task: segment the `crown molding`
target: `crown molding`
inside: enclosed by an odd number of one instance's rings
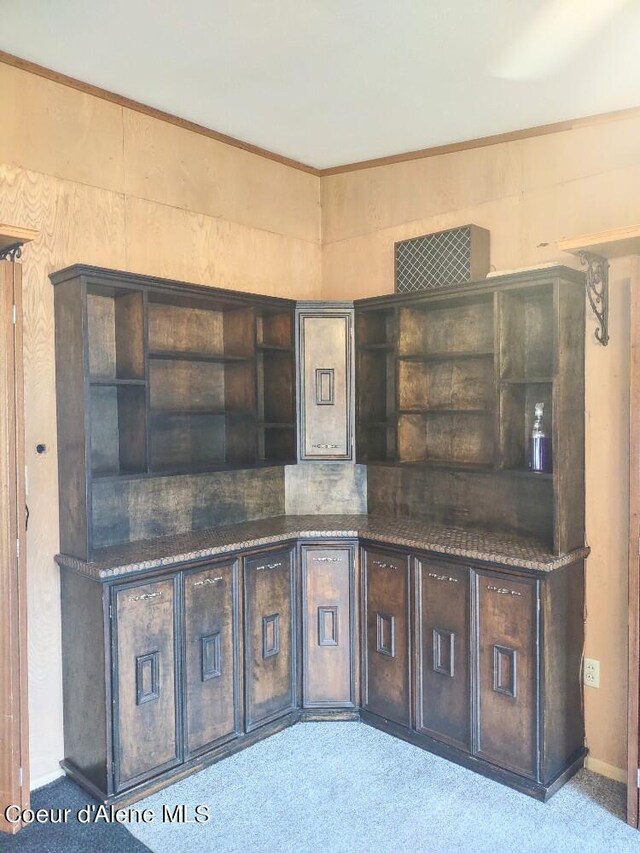
[[[640,117],[640,106],[573,119],[432,147],[320,169],[303,163],[179,117],[93,85],[89,84],[0,50],[0,62],[132,110],[166,122],[231,146],[320,178],[448,154],[552,134],[604,123]]]

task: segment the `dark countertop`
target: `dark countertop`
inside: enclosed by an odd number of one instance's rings
[[[389,544],[440,555],[453,556],[538,572],[550,572],[584,558],[590,553],[587,547],[559,555],[552,554],[546,546],[536,540],[497,533],[429,524],[421,521],[385,519],[366,515],[321,515],[275,517],[105,548],[97,551],[90,563],[61,554],[55,558],[61,567],[72,569],[97,580],[105,580],[239,551],[275,545],[297,539],[360,539]]]

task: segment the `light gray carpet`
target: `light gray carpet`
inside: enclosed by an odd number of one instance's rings
[[[207,824],[177,825],[165,824],[129,825],[130,831],[153,851],[179,853],[290,853],[341,853],[417,851],[496,853],[625,853],[640,851],[640,834],[624,824],[625,786],[584,770],[545,805],[360,723],[300,723],[138,803],[138,807],[151,807],[160,815],[163,804],[209,804],[211,819]]]

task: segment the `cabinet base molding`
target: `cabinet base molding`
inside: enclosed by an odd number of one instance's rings
[[[64,773],[95,798],[106,805],[115,804],[126,806],[163,789],[299,722],[346,722],[360,721],[377,729],[446,759],[543,802],[547,802],[558,790],[584,766],[588,750],[583,747],[570,761],[560,774],[548,783],[543,784],[500,768],[466,753],[461,750],[360,709],[309,709],[291,713],[256,730],[224,744],[207,754],[193,759],[149,782],[143,783],[117,795],[106,796],[69,761],[63,760],[60,765]]]
[[[548,783],[544,784],[498,767],[454,747],[411,730],[366,711],[362,709],[361,714],[362,722],[448,760],[541,801],[546,802],[571,778],[583,767],[588,750],[584,747],[573,757],[562,771]]]
[[[330,722],[334,721],[339,722],[360,721],[361,717],[361,713],[359,709],[355,708],[345,709],[321,709],[305,709],[301,711],[300,722]]]
[[[80,771],[67,760],[60,761],[60,765],[65,774],[100,802],[106,805],[115,804],[119,806],[127,806],[159,791],[234,754],[299,722],[301,718],[300,710],[296,710],[253,731],[225,743],[204,755],[197,756],[150,781],[144,782],[118,794],[105,795]]]

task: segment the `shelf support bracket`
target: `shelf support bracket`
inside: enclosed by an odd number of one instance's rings
[[[14,262],[20,258],[22,253],[22,242],[18,242],[0,250],[0,260],[7,260],[11,262]]]
[[[598,324],[595,334],[596,339],[605,347],[609,342],[608,323],[608,278],[609,264],[606,258],[586,251],[580,251],[579,255],[582,265],[587,267],[586,274],[586,293],[593,312]]]

